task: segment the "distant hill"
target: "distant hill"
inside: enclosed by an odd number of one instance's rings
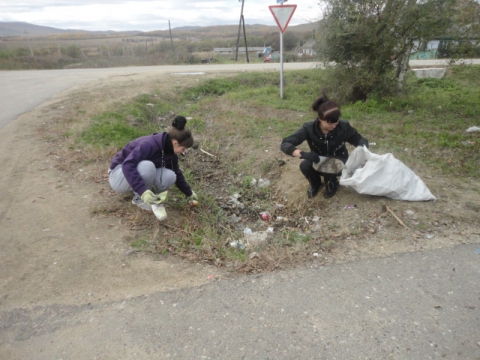
[[[27,32],[28,36],[34,37],[39,36],[44,36],[75,33],[80,34],[105,34],[124,33],[133,34],[142,33],[139,31],[127,31],[123,32],[107,31],[90,31],[71,29],[61,29],[45,26],[36,25],[28,23],[22,22],[0,22],[0,36],[26,36],[25,32]]]
[[[40,26],[23,22],[0,22],[0,36],[25,36],[25,31],[31,36],[40,36],[60,34],[72,32],[80,32],[77,30],[65,30],[53,28],[54,27]]]
[[[216,25],[218,26],[198,27],[181,27],[172,29],[172,36],[178,38],[201,38],[199,39],[236,38],[238,35],[238,25]],[[278,26],[274,26],[257,24],[252,25],[245,25],[245,29],[247,36],[263,36],[267,34],[279,32]],[[299,34],[312,33],[318,26],[318,22],[287,27],[287,32]],[[159,30],[155,31],[145,32],[144,34],[151,36],[156,36],[165,38],[169,38],[169,30]]]
[[[74,33],[79,34],[128,34],[133,35],[143,33],[140,31],[124,31],[120,32],[114,31],[90,31],[71,29],[59,29],[51,27],[43,26],[22,22],[0,22],[0,36],[26,36],[25,32],[32,37]],[[224,26],[211,26],[207,27],[193,26],[185,26],[171,29],[173,33],[191,34],[192,36],[201,37],[215,36],[220,33],[237,35],[238,31],[238,25],[226,25]],[[247,34],[252,35],[256,35],[268,32],[273,32],[278,30],[278,26],[271,26],[255,24],[245,26]],[[308,23],[294,26],[289,26],[287,32],[310,32],[318,26],[318,23]],[[151,31],[146,34],[161,35],[169,30],[163,30],[161,31]]]

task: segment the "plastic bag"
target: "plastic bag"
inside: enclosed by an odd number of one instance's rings
[[[345,164],[340,180],[340,185],[351,187],[360,194],[364,194],[382,196],[397,200],[416,201],[422,201],[435,200],[435,198],[421,179],[410,169],[390,153],[380,155],[372,153],[365,147],[356,147]]]

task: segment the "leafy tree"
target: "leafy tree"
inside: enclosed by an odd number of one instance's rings
[[[391,93],[402,90],[411,53],[417,45],[443,34],[450,28],[453,4],[458,0],[321,0],[325,5],[324,17],[320,25],[318,44],[319,57],[327,64],[335,63],[331,73],[342,88],[341,94],[338,90],[336,95],[349,101],[365,100],[369,95]]]
[[[72,58],[80,58],[81,56],[81,52],[79,48],[74,44],[66,47],[62,52],[63,53],[64,53]]]
[[[454,17],[452,26],[448,33],[452,38],[458,41],[468,41],[472,47],[480,47],[480,1],[470,0],[458,0],[456,5]]]
[[[283,35],[283,40],[284,50],[286,51],[290,51],[294,49],[300,42],[300,38],[296,33],[286,31]]]

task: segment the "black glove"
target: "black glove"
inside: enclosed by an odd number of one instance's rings
[[[358,146],[366,146],[368,150],[369,147],[369,144],[367,139],[363,138],[359,141]]]
[[[317,153],[313,152],[307,152],[301,151],[300,153],[301,157],[299,158],[303,159],[308,160],[314,163],[319,163],[320,159],[320,157]]]

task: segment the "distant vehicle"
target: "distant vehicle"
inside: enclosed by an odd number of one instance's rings
[[[275,53],[270,53],[264,57],[264,63],[271,62],[277,62],[281,59],[280,58],[279,54]]]

